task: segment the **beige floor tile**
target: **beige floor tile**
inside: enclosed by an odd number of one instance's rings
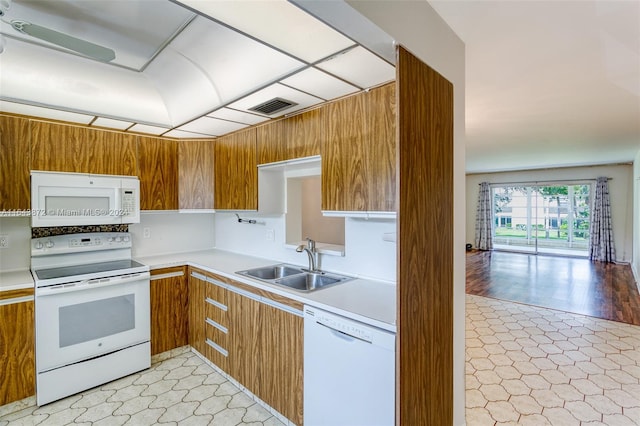
[[[184,420],[193,415],[195,409],[199,406],[199,402],[178,402],[167,407],[167,411],[159,417],[158,421],[162,423],[171,422],[175,422],[180,423]]]
[[[616,381],[611,377],[607,375],[603,374],[601,375],[589,375],[589,380],[599,387],[603,389],[622,389],[622,384]]]
[[[604,374],[611,378],[615,381],[624,385],[627,384],[638,384],[638,379],[629,374],[625,371],[621,370],[607,370]]]
[[[215,414],[227,408],[227,404],[231,401],[231,396],[223,396],[221,397],[212,397],[205,400],[201,402],[194,412],[195,415]]]
[[[84,413],[88,409],[84,408],[68,408],[49,415],[46,419],[38,424],[44,426],[58,426],[73,423],[75,419]]]
[[[499,366],[495,367],[494,371],[503,379],[519,379],[522,375],[519,371],[514,368],[513,366],[508,365],[506,366]]]
[[[75,423],[82,422],[96,422],[111,416],[115,410],[119,408],[122,404],[122,402],[110,402],[112,403],[103,402],[103,403],[87,408],[87,410],[75,419]]]
[[[540,406],[548,408],[558,408],[564,406],[565,400],[559,397],[554,391],[550,390],[531,390],[531,396]]]
[[[603,395],[586,395],[585,398],[585,402],[595,409],[598,412],[602,414],[607,414],[611,415],[616,414],[623,414],[622,408],[609,398]],[[640,420],[640,417],[637,418]]]
[[[479,390],[487,401],[506,401],[509,399],[510,395],[503,386],[495,384],[490,385],[482,385]]]
[[[570,378],[565,375],[565,374],[558,370],[551,370],[545,369],[540,371],[540,375],[548,382],[552,384],[570,384]]]
[[[599,395],[603,394],[603,389],[601,388],[595,383],[587,379],[578,379],[576,380],[572,380],[571,383],[578,391],[584,395]]]
[[[121,406],[114,411],[114,415],[133,415],[149,408],[149,405],[158,397],[154,396],[139,396],[123,402]]]
[[[95,406],[101,404],[105,402],[112,396],[116,393],[116,390],[98,390],[91,392],[83,393],[81,398],[77,401],[71,405],[71,408],[87,408]]]
[[[532,390],[528,387],[526,383],[519,379],[514,379],[510,380],[503,380],[500,385],[511,395],[529,395]]]
[[[158,419],[165,413],[166,409],[164,408],[159,408],[155,409],[149,409],[143,410],[131,416],[129,420],[126,424],[131,425],[141,426],[154,425],[158,423]]]
[[[488,401],[480,390],[471,389],[466,391],[466,407],[468,408],[485,407]]]
[[[530,415],[521,415],[518,424],[520,426],[555,426],[550,423],[548,419],[540,414],[534,414]]]
[[[573,416],[572,413],[564,408],[544,408],[542,414],[552,425],[565,426],[580,426],[580,421]]]
[[[530,389],[550,389],[551,385],[545,378],[539,375],[533,374],[522,375],[521,380],[525,382]]]
[[[626,408],[636,408],[640,407],[640,399],[633,396],[627,392],[623,389],[615,389],[611,390],[604,390],[604,395],[614,401],[619,405]]]
[[[263,422],[272,417],[270,413],[265,408],[255,402],[254,404],[248,407],[246,412],[242,420],[244,423],[248,423]]]
[[[93,422],[92,426],[119,426],[123,425],[131,418],[127,415],[117,416],[112,415],[103,419]]]
[[[518,370],[521,374],[525,375],[528,374],[530,375],[539,374],[540,370],[536,365],[529,361],[517,361],[513,363],[513,367]]]
[[[514,396],[510,397],[509,401],[518,413],[527,415],[534,414],[541,414],[543,408],[532,396],[528,395],[522,395],[520,396]]]
[[[474,373],[480,383],[484,385],[498,384],[503,380],[495,371],[491,370],[481,370]]]
[[[602,417],[602,414],[594,409],[591,405],[583,401],[569,401],[565,403],[564,408],[571,412],[574,417],[581,421],[587,422],[590,421],[600,421]]]
[[[502,422],[517,421],[520,415],[516,410],[512,404],[506,401],[499,401],[495,402],[491,401],[488,402],[486,407],[489,411],[492,418],[498,422]]]
[[[213,422],[214,425],[220,424],[221,425],[236,425],[242,422],[242,418],[246,415],[246,408],[227,408],[219,412],[214,415]]]
[[[633,419],[623,415],[615,414],[617,415],[603,415],[603,423],[609,426],[615,425],[616,426],[638,426],[639,423],[637,419]]]

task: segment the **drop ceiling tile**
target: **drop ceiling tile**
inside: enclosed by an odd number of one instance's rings
[[[36,0],[11,2],[0,28],[5,33],[12,37],[61,51],[76,54],[72,49],[58,46],[52,37],[53,42],[46,41],[46,37],[34,37],[14,30],[8,22],[16,19],[45,27],[38,33],[47,36],[47,30],[53,30],[111,49],[115,52],[115,58],[108,63],[126,67],[135,70],[143,68],[166,43],[185,25],[195,16],[193,12],[172,2],[164,1],[67,1]]]
[[[298,105],[288,108],[271,115],[263,114],[272,117],[276,117],[294,112],[317,104],[323,102],[323,100],[300,91],[277,83],[272,85],[243,98],[229,105],[230,108],[247,111],[251,108],[275,98],[281,98],[290,101]]]
[[[359,46],[343,54],[338,55],[317,65],[317,67],[330,73],[346,80],[362,88],[367,88],[391,81],[395,79],[395,68],[391,65],[362,47]]]
[[[170,129],[160,127],[142,124],[136,124],[127,131],[136,132],[156,135],[160,135],[168,131]]]
[[[248,126],[246,124],[238,123],[205,116],[177,128],[179,130],[190,132],[199,133],[204,135],[217,136],[232,132]]]
[[[214,92],[221,101],[219,105],[234,101],[244,95],[280,79],[304,67],[303,63],[265,45],[217,23],[198,16],[167,48],[178,53],[196,66],[201,73],[206,76],[210,83],[208,90]],[[199,92],[198,96],[202,94],[212,96],[206,92]],[[175,74],[170,76],[175,79]]]
[[[309,63],[315,62],[355,44],[353,41],[294,5],[284,0],[258,1],[218,1],[206,2],[199,0],[182,0],[183,3],[213,18],[267,43]]]
[[[135,123],[131,122],[123,121],[103,117],[99,117],[90,125],[92,126],[110,128],[114,129],[123,130],[127,129]]]
[[[217,118],[246,124],[251,125],[257,124],[268,120],[268,118],[258,115],[236,110],[228,108],[221,108],[207,115],[209,117]]]
[[[0,111],[49,119],[84,124],[89,124],[95,117],[93,116],[47,108],[5,101],[0,101]]]
[[[309,93],[326,100],[334,99],[349,94],[357,92],[359,88],[343,81],[315,68],[309,68],[281,81],[285,85],[290,86],[302,91]]]

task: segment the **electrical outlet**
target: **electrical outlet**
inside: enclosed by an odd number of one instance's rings
[[[267,229],[266,232],[266,239],[269,241],[274,241],[275,237],[274,229]]]
[[[9,239],[8,235],[0,235],[0,248],[8,248],[9,246]]]
[[[150,228],[148,227],[144,227],[143,230],[143,238],[147,239],[150,238],[151,234]]]

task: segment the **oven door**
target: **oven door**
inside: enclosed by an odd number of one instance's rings
[[[40,288],[36,288],[36,368],[39,373],[108,353],[150,340],[150,315],[149,272],[140,273]]]

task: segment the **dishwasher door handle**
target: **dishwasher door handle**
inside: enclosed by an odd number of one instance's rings
[[[370,344],[373,342],[368,341],[341,331],[319,322],[315,323],[324,327],[329,330],[332,334],[341,339],[349,342],[353,342],[358,341]]]

